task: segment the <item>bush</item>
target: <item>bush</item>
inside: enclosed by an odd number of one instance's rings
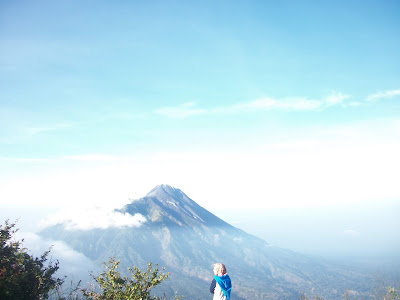
[[[53,265],[52,262],[47,263],[49,253],[50,249],[42,254],[39,258],[35,258],[28,254],[26,249],[22,247],[22,242],[15,241],[15,234],[18,230],[14,229],[15,223],[10,224],[7,219],[4,226],[0,224],[0,299],[16,299],[23,300],[27,299],[32,300],[48,298],[50,291],[58,287],[63,283],[62,279],[53,277],[59,268],[57,260]]]
[[[110,258],[108,266],[105,262],[104,265],[106,270],[96,277],[92,277],[99,286],[101,290],[100,292],[96,292],[96,287],[92,286],[89,290],[85,289],[82,290],[84,297],[91,300],[105,300],[109,299],[120,300],[141,300],[160,299],[159,297],[151,296],[150,293],[151,289],[169,277],[169,273],[159,272],[157,263],[153,269],[152,265],[149,261],[147,270],[143,272],[136,267],[128,268],[132,278],[125,277],[121,277],[120,273],[117,270],[120,260],[116,261],[115,258]],[[176,300],[181,298],[175,297]],[[162,272],[166,269],[162,268]]]

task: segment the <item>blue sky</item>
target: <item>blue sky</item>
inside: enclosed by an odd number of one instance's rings
[[[389,208],[398,212],[400,193],[398,182],[400,142],[400,5],[398,1],[149,1],[0,1],[0,195],[4,211],[17,213],[21,206],[46,209],[96,205],[114,207],[132,198],[142,196],[157,184],[166,183],[178,187],[207,209],[289,209],[351,206],[357,215],[357,205]],[[335,229],[342,234],[359,235],[357,224],[346,224]],[[379,229],[392,235],[400,225],[393,217]],[[364,224],[371,218],[365,215]]]

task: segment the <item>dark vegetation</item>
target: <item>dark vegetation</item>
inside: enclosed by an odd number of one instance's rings
[[[63,283],[63,279],[56,278],[55,274],[59,268],[58,262],[48,262],[48,257],[50,249],[42,254],[39,258],[35,258],[28,254],[27,249],[23,248],[21,242],[15,240],[14,235],[17,231],[15,228],[15,223],[10,223],[6,221],[4,226],[0,224],[0,299],[5,300],[9,299],[11,300],[20,299],[18,300],[48,298],[50,292],[57,288]]]

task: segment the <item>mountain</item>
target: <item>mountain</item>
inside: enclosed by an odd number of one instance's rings
[[[300,292],[319,294],[326,299],[343,299],[344,290],[349,289],[351,293],[368,299],[370,293],[366,286],[374,287],[372,279],[366,275],[356,271],[333,265],[315,257],[307,256],[269,245],[266,241],[245,232],[227,223],[200,206],[180,190],[167,185],[158,185],[144,197],[136,200],[115,211],[131,215],[142,214],[147,220],[139,227],[128,227],[86,230],[71,230],[60,224],[44,229],[40,235],[49,238],[63,240],[75,250],[81,252],[96,262],[108,261],[109,257],[114,256],[121,261],[122,266],[145,266],[148,261],[164,266],[172,275],[158,288],[160,293],[184,295],[186,299],[210,299],[209,286],[212,279],[212,263],[222,262],[226,265],[233,283],[233,299],[297,299]]]

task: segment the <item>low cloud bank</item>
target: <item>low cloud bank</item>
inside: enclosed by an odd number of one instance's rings
[[[81,230],[102,229],[106,229],[112,227],[116,228],[121,227],[140,227],[147,220],[144,216],[140,214],[131,215],[126,213],[125,214],[118,212],[109,210],[102,208],[92,208],[81,211],[71,211],[65,212],[65,211],[57,213],[49,217],[40,223],[41,227],[47,227],[59,224],[64,225],[67,230]]]
[[[58,260],[60,268],[57,274],[58,277],[67,276],[66,282],[82,280],[83,284],[90,280],[90,271],[96,272],[99,270],[99,266],[82,253],[75,250],[62,241],[46,239],[32,232],[24,232],[18,231],[16,234],[16,239],[20,241],[24,238],[23,247],[27,248],[29,254],[35,257],[40,257],[43,253],[51,248],[50,256],[48,257],[50,261],[54,261]]]

